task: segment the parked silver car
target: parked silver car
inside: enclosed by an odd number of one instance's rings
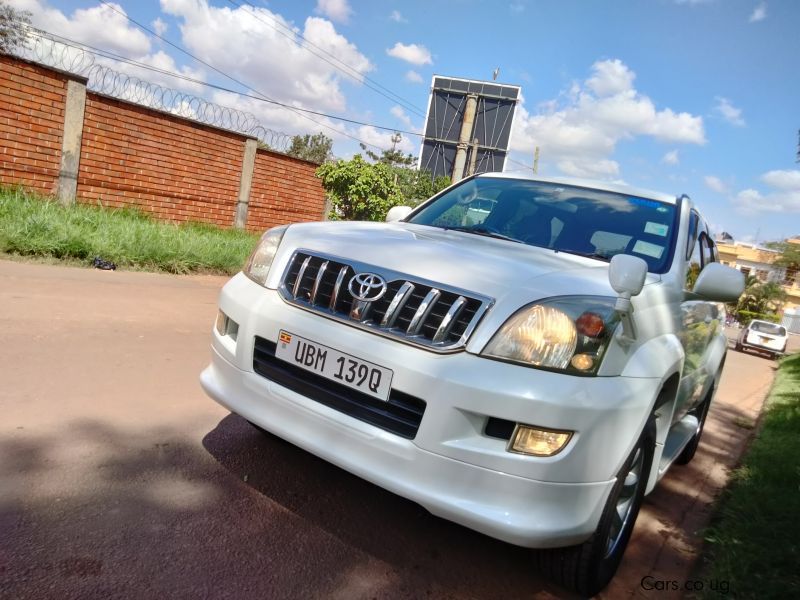
[[[740,332],[735,346],[737,351],[754,350],[767,353],[773,359],[785,353],[788,340],[788,334],[786,329],[783,325],[761,320],[753,320]]]
[[[543,550],[533,555],[540,569],[565,586],[590,596],[606,586],[620,563],[644,497],[673,465],[693,458],[724,363],[727,346],[717,302],[736,301],[744,287],[743,274],[720,263],[706,224],[691,199],[606,183],[482,173],[452,186],[415,209],[395,207],[384,223],[329,222],[280,226],[266,232],[243,270],[221,290],[211,363],[200,379],[209,396],[251,422],[359,476],[422,505],[432,513],[509,543]]]

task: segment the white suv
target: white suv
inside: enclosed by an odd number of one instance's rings
[[[388,223],[344,222],[311,223],[277,227],[265,233],[244,269],[221,290],[211,363],[200,378],[209,396],[249,421],[353,473],[424,506],[429,512],[513,544],[542,550],[533,554],[541,570],[563,585],[587,595],[602,589],[616,572],[643,499],[674,462],[687,463],[694,455],[725,358],[726,344],[717,303],[736,300],[744,288],[742,273],[717,263],[716,248],[691,200],[617,185],[485,173],[459,182],[415,209],[393,208]]]

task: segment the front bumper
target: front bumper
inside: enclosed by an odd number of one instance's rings
[[[647,378],[577,377],[525,368],[479,357],[465,351],[441,356],[341,324],[284,303],[274,290],[263,289],[239,274],[225,287],[220,297],[220,308],[240,325],[236,342],[214,331],[212,361],[201,377],[202,386],[212,398],[236,413],[283,438],[367,480],[418,503],[436,515],[513,544],[541,548],[568,545],[582,541],[594,532],[615,476],[649,415],[660,381]],[[255,335],[275,341],[281,328],[393,369],[392,388],[424,399],[428,403],[418,432],[410,441],[314,401],[253,372],[253,343]],[[506,452],[506,441],[483,434],[487,418],[491,417],[576,432],[567,447],[555,456],[540,458]]]

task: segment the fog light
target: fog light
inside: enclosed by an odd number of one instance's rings
[[[232,340],[236,341],[238,336],[238,324],[220,310],[217,317],[215,325],[217,332],[222,336],[229,336]]]
[[[540,429],[526,425],[518,424],[512,436],[508,451],[537,456],[551,456],[562,450],[571,438],[573,432],[563,431],[551,431]]]
[[[227,317],[224,312],[220,310],[217,317],[215,326],[217,331],[220,335],[224,336],[226,332],[226,325]]]
[[[594,365],[594,360],[592,356],[588,354],[577,354],[571,358],[571,364],[574,368],[583,371],[591,370]]]

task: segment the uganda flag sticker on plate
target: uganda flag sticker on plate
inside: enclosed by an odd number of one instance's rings
[[[288,344],[291,342],[292,338],[291,334],[281,331],[279,336],[279,340],[281,344]]]

